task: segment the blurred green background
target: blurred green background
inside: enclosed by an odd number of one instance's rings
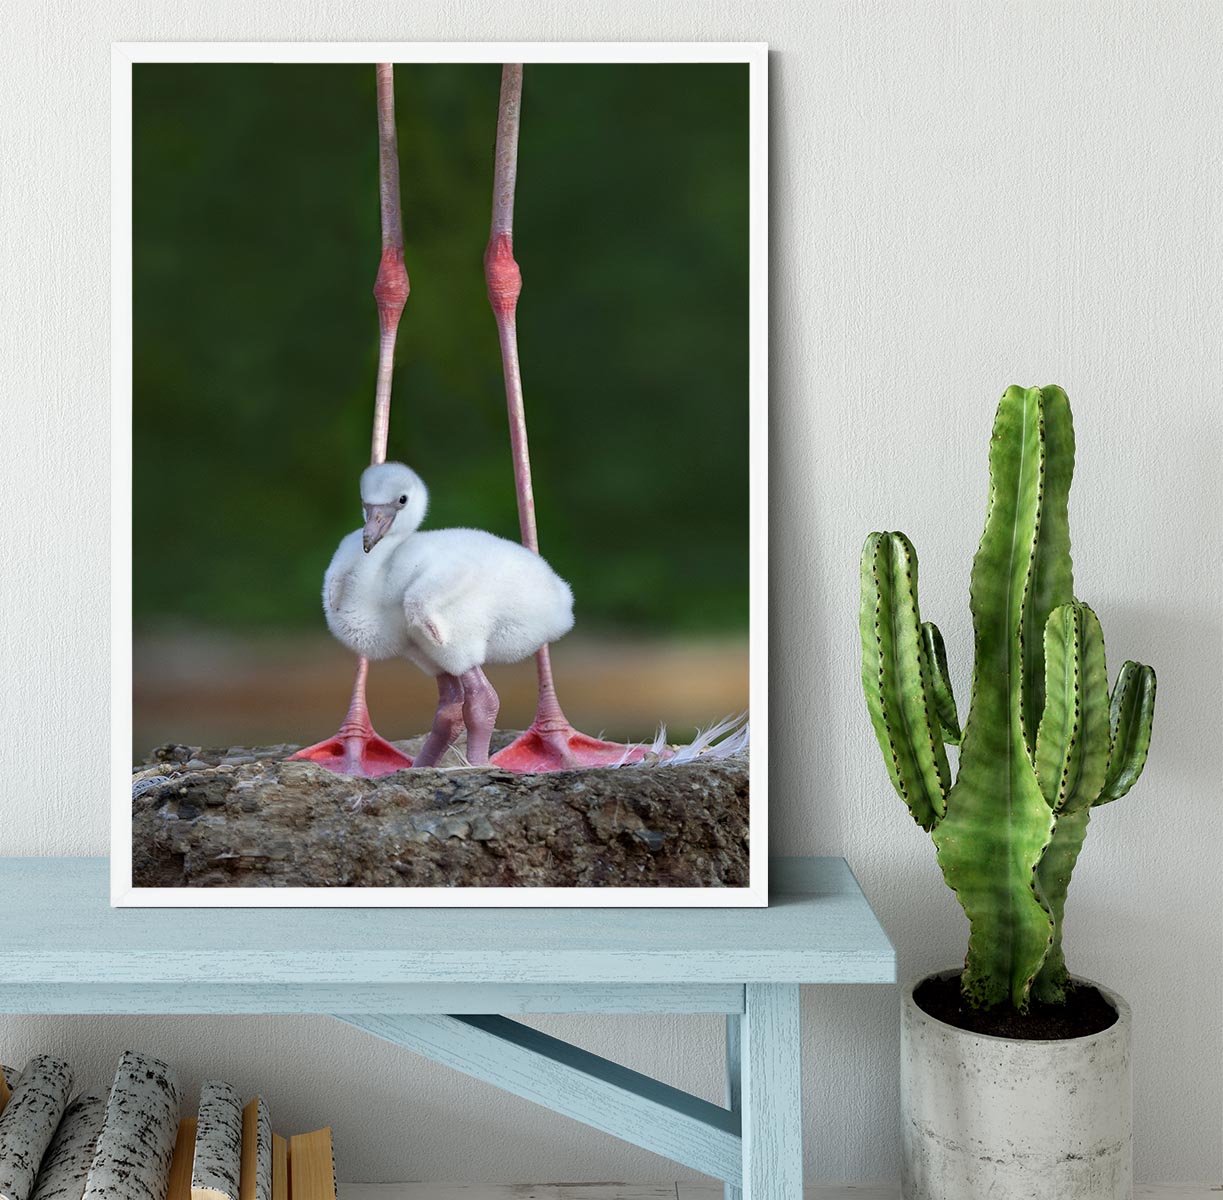
[[[180,634],[246,637],[325,631],[319,600],[322,575],[340,537],[361,523],[357,478],[368,457],[376,356],[376,314],[371,292],[379,251],[374,69],[364,65],[141,64],[134,67],[134,616],[136,635],[157,639],[157,654],[137,652],[137,690],[166,667],[166,639]],[[514,242],[524,278],[518,325],[542,551],[575,590],[578,637],[745,638],[748,613],[748,82],[746,65],[576,65],[526,66]],[[414,465],[432,491],[427,526],[471,525],[518,537],[498,343],[483,280],[500,69],[497,65],[404,65],[395,70],[406,258],[412,290],[399,332],[388,455]]]

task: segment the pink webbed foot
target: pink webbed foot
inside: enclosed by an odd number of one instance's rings
[[[642,761],[650,751],[648,747],[602,740],[579,732],[566,722],[562,725],[538,721],[509,745],[492,756],[491,762],[495,766],[519,773],[530,773],[622,765]]]
[[[336,773],[369,777],[381,777],[413,765],[413,761],[376,733],[370,721],[366,701],[366,684],[368,672],[368,659],[360,658],[358,664],[351,704],[347,715],[337,734],[331,738],[303,749],[290,756],[291,760],[313,761]]]
[[[336,773],[374,778],[388,775],[413,765],[413,760],[404,754],[376,733],[368,724],[363,730],[353,730],[347,726],[330,739],[302,749],[290,756],[292,760],[305,760],[312,761]]]

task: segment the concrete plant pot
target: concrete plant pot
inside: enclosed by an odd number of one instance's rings
[[[913,998],[920,979],[907,986],[903,992],[901,1084],[904,1200],[1132,1200],[1132,1092],[1130,1058],[1131,1013],[1123,999],[1087,980],[1075,980],[1096,987],[1118,1015],[1114,1025],[1090,1036],[1052,1041],[1015,1040],[964,1031],[927,1014]]]

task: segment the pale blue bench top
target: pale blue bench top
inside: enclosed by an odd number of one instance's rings
[[[563,994],[548,1008],[548,986],[601,984],[657,990],[661,1011],[732,1011],[744,983],[878,983],[895,979],[895,952],[843,858],[774,859],[771,869],[773,898],[768,909],[322,909],[111,909],[106,859],[0,858],[0,1012],[165,1012],[388,1011],[388,1003],[426,996],[420,985],[443,988],[426,1006],[430,1011],[458,1011],[456,996],[470,994],[472,1006],[490,1001],[471,985],[500,987],[497,1009],[462,1006],[461,1011],[568,1011]],[[686,989],[707,998],[707,1006],[673,1000]],[[516,985],[526,997],[516,1008],[511,996]],[[721,996],[713,985],[741,985]],[[627,1003],[622,1011],[652,1011]],[[602,989],[614,1001],[614,986]]]

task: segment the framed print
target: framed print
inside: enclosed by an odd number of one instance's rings
[[[113,55],[114,591],[112,902],[122,905],[733,906],[767,903],[766,48],[751,44],[117,44]]]

